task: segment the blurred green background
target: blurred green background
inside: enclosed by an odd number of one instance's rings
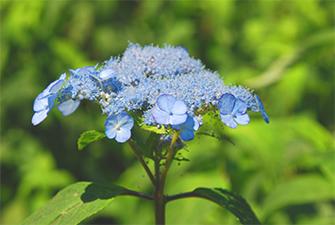
[[[228,1],[75,1],[68,0],[46,1],[21,1],[1,0],[1,50],[1,144],[1,197],[0,224],[17,224],[47,201],[60,189],[73,182],[81,180],[118,183],[137,190],[150,191],[150,184],[128,147],[108,140],[93,144],[80,153],[76,148],[76,141],[82,131],[93,129],[103,130],[104,117],[96,106],[86,103],[70,117],[63,117],[55,110],[49,114],[49,118],[36,128],[31,125],[33,99],[51,82],[67,69],[96,64],[114,55],[121,54],[130,42],[181,45],[187,48],[192,56],[199,58],[212,70],[217,70],[227,84],[242,84],[254,89],[260,95],[271,118],[270,125],[265,124],[259,115],[253,114],[251,124],[234,129],[225,128],[222,132],[233,140],[235,145],[208,137],[196,137],[182,154],[191,161],[174,164],[168,180],[168,193],[188,191],[198,186],[221,187],[235,191],[248,200],[264,224],[335,224],[335,153],[334,149],[335,43],[335,1]],[[188,199],[171,203],[167,209],[167,222],[171,224],[237,224],[236,219],[219,207],[203,200]],[[82,224],[149,224],[153,222],[153,209],[151,203],[127,197],[119,197],[105,210]]]

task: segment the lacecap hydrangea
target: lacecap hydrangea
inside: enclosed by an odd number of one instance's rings
[[[249,89],[239,86],[226,86],[217,73],[206,69],[200,60],[190,57],[185,48],[166,45],[162,48],[151,45],[142,47],[137,44],[130,44],[122,56],[112,58],[99,65],[69,70],[69,77],[64,73],[55,81],[50,84],[34,101],[32,123],[36,125],[42,122],[55,104],[64,116],[72,114],[84,100],[92,101],[100,105],[102,112],[107,115],[105,126],[105,132],[107,137],[122,143],[131,138],[131,131],[134,125],[134,118],[130,115],[135,115],[141,119],[143,125],[156,127],[160,126],[172,130],[179,130],[182,141],[188,141],[194,139],[194,133],[202,123],[202,116],[210,109],[218,114],[224,124],[231,128],[235,128],[239,125],[245,125],[251,122],[247,111],[260,112],[265,122],[269,123],[269,118],[259,97]]]

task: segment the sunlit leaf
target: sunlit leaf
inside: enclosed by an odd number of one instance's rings
[[[62,190],[51,200],[43,207],[34,213],[23,222],[23,225],[35,225],[37,224],[42,225],[53,224],[62,225],[77,224],[90,216],[95,214],[110,204],[114,197],[121,195],[129,194],[130,191],[119,186],[105,186],[89,182],[78,182],[67,187]]]
[[[80,135],[80,136],[77,142],[78,150],[82,150],[84,148],[89,144],[93,142],[99,141],[105,137],[105,134],[101,132],[94,130],[89,130],[91,131],[86,131]]]

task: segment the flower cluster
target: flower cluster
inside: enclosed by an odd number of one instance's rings
[[[194,139],[194,132],[199,128],[202,114],[208,108],[216,108],[223,123],[234,129],[238,124],[245,125],[250,121],[247,111],[261,112],[264,119],[268,124],[269,120],[260,98],[250,90],[240,86],[228,86],[223,83],[218,74],[205,68],[200,61],[192,58],[184,48],[165,45],[162,49],[151,45],[143,47],[131,43],[122,56],[112,58],[97,66],[90,66],[71,70],[68,79],[64,73],[58,80],[51,83],[42,93],[38,95],[34,103],[34,114],[31,122],[36,125],[43,121],[56,102],[58,109],[66,116],[74,112],[83,100],[93,101],[100,105],[102,112],[108,115],[105,124],[106,136],[119,142],[126,142],[131,136],[131,130],[134,124],[134,119],[128,114],[132,112],[140,116],[144,124],[150,126],[164,126],[170,129],[179,130],[182,141],[188,141]]]

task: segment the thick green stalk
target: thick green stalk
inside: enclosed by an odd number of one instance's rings
[[[160,163],[161,159],[157,152],[156,151],[155,158],[155,179],[156,181],[154,197],[155,205],[155,217],[156,225],[165,225],[165,214],[166,198],[164,194],[166,179],[168,172],[169,169],[172,163],[173,159],[175,155],[175,151],[174,146],[177,140],[178,140],[179,134],[177,131],[173,136],[170,145],[168,149],[167,156],[165,162],[165,166],[161,174],[160,169]]]

